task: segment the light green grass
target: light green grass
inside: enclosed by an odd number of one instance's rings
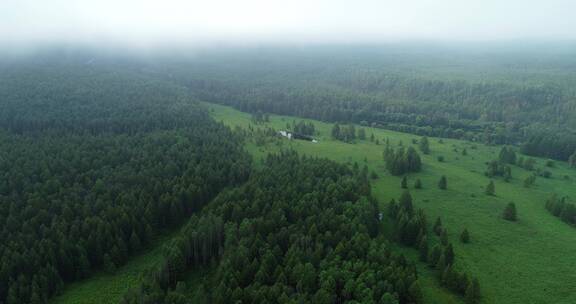
[[[177,231],[157,238],[151,245],[149,249],[131,258],[128,263],[120,267],[112,274],[101,271],[84,280],[67,284],[61,294],[50,301],[51,304],[117,304],[128,290],[133,287],[137,287],[139,283],[139,277],[142,272],[150,268],[161,259],[163,244],[176,236]]]
[[[556,162],[556,167],[549,169],[554,175],[551,179],[538,178],[535,186],[529,189],[523,187],[522,182],[531,172],[513,166],[513,180],[509,183],[496,179],[496,197],[484,195],[484,188],[490,180],[483,174],[486,162],[497,158],[500,147],[492,147],[463,141],[444,139],[442,145],[438,139],[431,138],[431,155],[423,155],[424,166],[422,172],[408,176],[411,189],[416,176],[422,179],[424,190],[411,190],[417,206],[425,210],[431,223],[440,215],[449,232],[449,236],[455,247],[458,267],[474,275],[480,280],[484,303],[576,303],[576,230],[550,215],[543,207],[546,199],[553,193],[576,197],[576,170],[569,169],[565,163]],[[318,133],[319,143],[278,139],[259,148],[250,140],[246,147],[258,160],[269,152],[291,147],[304,154],[326,157],[341,162],[356,162],[360,165],[366,164],[380,176],[373,184],[373,192],[383,205],[401,194],[400,177],[386,175],[382,158],[383,146],[367,141],[349,144],[330,139],[331,124],[314,121]],[[228,107],[206,103],[215,119],[232,127],[239,126],[245,128],[251,124],[250,115]],[[452,303],[455,299],[436,286],[427,269],[422,267],[427,303]],[[401,140],[405,146],[412,145],[411,140],[419,136],[379,129],[366,128],[368,138],[372,132],[378,139],[389,138],[394,146]],[[255,127],[272,127],[278,130],[284,129],[287,123],[300,118],[271,115],[270,122]],[[506,204],[511,201],[516,203],[519,221],[514,223],[502,220],[500,216]],[[464,245],[458,242],[458,235],[465,227],[471,232],[471,243]],[[436,185],[441,175],[446,175],[448,179],[448,191],[439,190]],[[455,147],[460,151],[467,146],[468,156],[452,151]],[[545,160],[537,158],[538,166],[543,166]],[[438,155],[444,156],[445,162],[437,162]],[[414,255],[414,250],[402,249]],[[565,174],[571,180],[564,180]]]

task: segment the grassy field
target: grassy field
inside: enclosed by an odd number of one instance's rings
[[[554,168],[548,168],[553,174],[551,179],[538,178],[535,187],[523,188],[523,180],[532,173],[518,167],[513,167],[513,180],[508,183],[495,178],[496,196],[487,196],[483,190],[490,180],[484,174],[486,162],[497,158],[500,148],[456,140],[442,140],[431,138],[431,155],[423,155],[423,171],[408,176],[411,189],[416,176],[422,180],[424,189],[411,191],[417,206],[425,210],[431,223],[440,215],[449,232],[449,237],[454,244],[457,257],[457,265],[480,279],[484,303],[576,303],[576,254],[576,230],[549,214],[544,207],[545,200],[553,193],[576,197],[576,170],[569,169],[565,163],[556,162]],[[367,141],[358,141],[355,145],[332,140],[330,136],[331,124],[313,121],[318,131],[318,143],[278,139],[258,147],[252,139],[247,144],[247,149],[258,159],[270,152],[290,147],[302,153],[329,158],[340,162],[366,164],[380,176],[373,183],[373,191],[383,206],[392,198],[396,198],[401,194],[400,177],[386,175],[382,158],[383,146]],[[215,119],[233,127],[247,128],[251,123],[251,116],[228,107],[206,103]],[[426,267],[421,265],[426,297],[429,303],[456,303],[460,301],[437,287]],[[366,128],[368,138],[373,133],[380,141],[387,137],[394,146],[402,142],[404,146],[412,145],[412,139],[420,138],[413,135],[372,128]],[[269,122],[254,127],[272,127],[278,130],[285,129],[286,124],[300,118],[272,115]],[[519,221],[509,222],[500,219],[506,203],[513,201],[517,207]],[[465,227],[471,234],[471,244],[461,244],[457,237]],[[441,190],[436,187],[441,174],[448,177],[448,190]],[[543,167],[546,160],[537,158],[537,166]],[[416,251],[409,249],[400,249],[414,256]],[[467,148],[468,156],[460,154],[463,148]],[[444,162],[438,162],[438,156],[444,156]]]
[[[149,249],[136,256],[131,258],[128,263],[120,267],[112,274],[101,271],[84,280],[72,283],[66,285],[61,295],[54,298],[49,302],[52,304],[117,304],[128,289],[138,286],[139,280],[139,276],[144,270],[148,269],[161,259],[163,244],[176,236],[178,232],[176,231],[171,233],[166,233],[156,239],[151,245]]]

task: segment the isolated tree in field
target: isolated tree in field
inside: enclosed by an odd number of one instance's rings
[[[532,174],[525,179],[523,184],[525,188],[529,188],[531,186],[535,184],[536,179],[536,175]]]
[[[481,295],[480,294],[480,288],[478,280],[475,278],[471,280],[466,290],[465,295],[465,300],[466,304],[475,304],[479,303]]]
[[[455,256],[452,244],[450,243],[448,243],[445,248],[444,252],[445,260],[447,265],[452,265],[454,261]]]
[[[447,188],[447,180],[446,176],[442,175],[440,179],[438,185],[439,189],[446,190]]]
[[[420,178],[419,178],[417,179],[416,180],[414,186],[415,189],[422,189],[422,183]]]
[[[407,185],[408,181],[407,183],[407,178],[408,177],[404,176],[401,181],[401,188],[406,189],[407,189],[408,186]]]
[[[431,153],[430,152],[429,141],[427,137],[425,136],[421,138],[419,142],[419,147],[422,152],[422,153],[427,154]]]
[[[495,194],[495,185],[493,181],[491,180],[488,185],[487,185],[485,189],[485,193],[488,195],[494,196]]]
[[[341,136],[341,132],[339,124],[336,123],[332,128],[331,133],[333,139],[340,140]]]
[[[470,239],[470,236],[468,230],[465,228],[462,232],[460,236],[460,239],[462,243],[469,243]]]
[[[508,164],[515,164],[516,162],[516,154],[514,150],[510,147],[502,147],[502,148],[499,154],[499,160],[501,163]]]
[[[375,137],[373,133],[371,133],[370,137],[370,141],[373,142],[375,141]]]
[[[468,155],[467,150],[468,149],[464,148],[461,153],[463,157],[464,156],[467,156]]]
[[[512,221],[516,221],[517,219],[516,208],[514,203],[512,202],[510,202],[506,207],[503,213],[503,217],[505,220]]]

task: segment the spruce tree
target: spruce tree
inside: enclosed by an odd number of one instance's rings
[[[421,138],[419,142],[419,147],[422,152],[422,153],[427,154],[431,153],[430,152],[429,142],[427,137],[425,136]]]
[[[425,235],[421,240],[419,246],[419,255],[420,261],[425,262],[428,260],[429,249],[428,244],[427,238]]]
[[[442,232],[442,222],[440,218],[441,217],[437,217],[437,218],[433,227],[433,229],[434,233],[438,236],[440,236]]]
[[[475,304],[479,303],[480,297],[480,288],[478,280],[475,277],[469,284],[466,290],[465,295],[465,300],[466,304]]]
[[[485,194],[493,196],[495,195],[495,186],[493,181],[491,179],[489,183],[486,187],[485,190]]]
[[[465,228],[462,232],[460,236],[460,239],[462,243],[469,243],[470,239],[469,233],[467,229]]]
[[[510,202],[506,207],[503,213],[503,218],[506,220],[511,221],[515,221],[517,220],[516,209],[515,204],[512,202]]]
[[[446,190],[447,188],[447,180],[446,176],[442,175],[440,179],[438,185],[439,189]]]
[[[440,237],[441,242],[444,246],[448,245],[448,236],[447,229],[443,229],[441,234]]]
[[[406,189],[408,188],[407,183],[407,178],[408,177],[404,176],[401,181],[401,188]]]
[[[414,186],[415,189],[422,189],[422,184],[421,179],[417,178],[419,179],[416,179]]]

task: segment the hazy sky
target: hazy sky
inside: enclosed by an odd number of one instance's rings
[[[576,40],[576,0],[322,0],[202,0],[0,0],[0,43],[61,42],[129,43],[146,44],[169,41],[186,43],[203,42],[267,42],[271,41],[302,42],[374,42],[396,40],[486,40],[529,39]]]

